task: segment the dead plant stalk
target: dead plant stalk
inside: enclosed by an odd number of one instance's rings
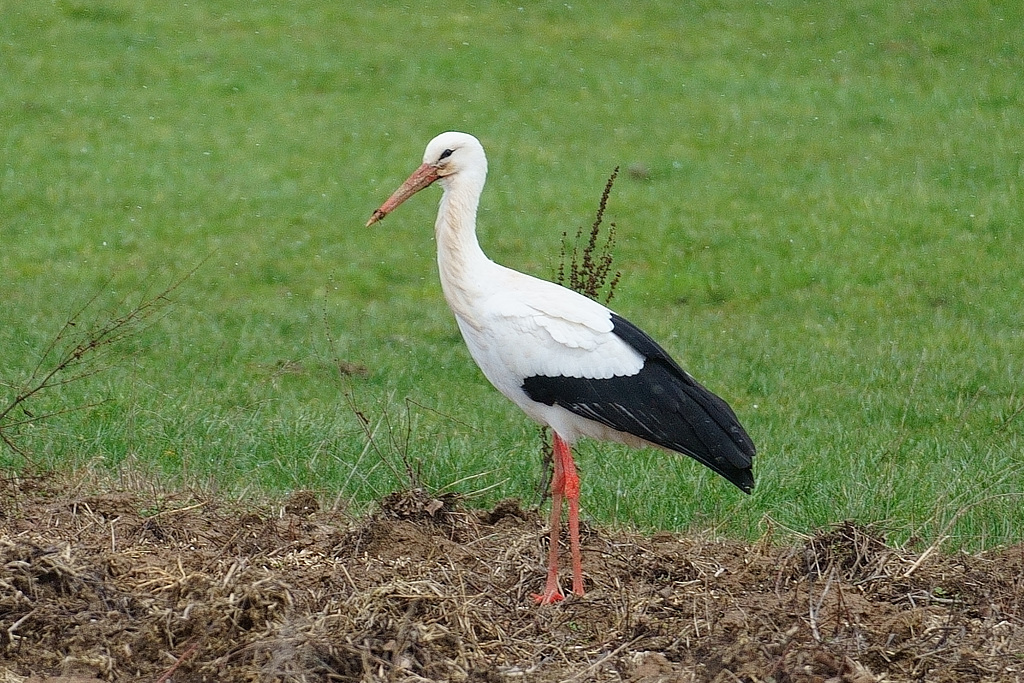
[[[200,268],[197,266],[157,294],[145,297],[122,313],[89,325],[82,323],[87,311],[94,306],[108,286],[108,282],[71,315],[44,350],[28,378],[5,405],[0,408],[0,441],[14,452],[29,461],[28,455],[16,443],[13,433],[18,427],[48,419],[60,415],[101,405],[103,401],[65,408],[38,415],[29,410],[28,405],[32,399],[44,392],[75,382],[99,373],[108,368],[95,362],[122,341],[139,334],[153,322],[154,316],[171,302],[170,295]],[[25,418],[14,420],[15,411],[19,409]],[[128,299],[122,299],[118,306],[124,307]]]

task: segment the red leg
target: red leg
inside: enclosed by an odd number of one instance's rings
[[[550,524],[549,557],[548,573],[545,588],[543,594],[533,594],[534,600],[539,604],[550,604],[564,599],[558,583],[558,562],[562,499],[565,486],[565,479],[562,460],[559,455],[558,446],[560,439],[555,434],[555,451],[553,459],[553,466],[554,470],[551,483],[552,501]]]
[[[563,496],[569,500],[569,527],[573,577],[572,592],[580,596],[584,594],[579,533],[579,498],[580,482],[571,451],[568,445],[556,432],[553,437],[554,472],[551,485],[552,493],[552,506],[550,526],[549,566],[547,579],[544,593],[532,596],[538,604],[550,604],[564,599],[558,583],[558,557],[562,502]]]
[[[569,503],[569,523],[570,543],[573,573],[573,593],[582,596],[584,592],[582,574],[582,567],[579,532],[579,500],[580,482],[570,447],[555,433],[554,442],[557,457],[557,453],[560,449],[563,462],[563,475],[564,479],[563,492]]]

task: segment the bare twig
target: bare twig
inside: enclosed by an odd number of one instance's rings
[[[20,426],[41,421],[59,415],[100,405],[103,401],[77,406],[68,407],[38,415],[28,409],[29,402],[43,392],[69,384],[104,371],[106,367],[96,362],[120,342],[138,334],[154,321],[154,316],[170,303],[170,295],[198,270],[201,263],[154,296],[145,297],[122,313],[91,324],[82,323],[86,312],[93,307],[109,283],[102,287],[71,315],[43,351],[28,378],[5,405],[0,406],[0,441],[14,452],[26,458],[26,453],[16,443],[11,433]],[[17,409],[26,417],[20,419],[12,418]],[[122,299],[119,306],[127,307],[127,299]]]
[[[959,519],[970,510],[978,506],[999,499],[1023,497],[1024,492],[1008,492],[1004,493],[991,495],[962,506],[957,511],[948,521],[943,529],[937,536],[935,541],[930,545],[904,574],[902,578],[908,578],[922,565],[926,558],[935,552],[946,541],[952,537],[950,532]]]
[[[823,641],[818,626],[818,616],[837,574],[835,567],[833,566],[829,573],[823,590],[816,604],[814,600],[813,591],[808,591],[809,613],[809,622],[814,639],[818,642]]]
[[[550,438],[550,430],[546,427],[539,427],[538,432],[540,437],[543,474],[538,484],[536,499],[538,508],[543,505],[547,497],[550,487],[551,480],[553,476],[553,450]]]
[[[402,480],[402,474],[382,448],[377,437],[378,430],[383,426],[390,432],[391,428],[386,405],[383,410],[382,416],[373,423],[363,410],[357,405],[351,393],[346,391],[345,396],[349,408],[356,417],[364,433],[368,449],[373,451],[381,462],[387,467],[398,480]],[[400,454],[405,466],[406,472],[409,477],[408,484],[409,488],[418,488],[418,484],[412,476],[412,472],[407,459],[407,454]],[[389,435],[389,440],[393,446],[394,441],[393,437]]]
[[[37,610],[33,609],[22,616],[13,623],[6,630],[8,637],[8,648],[24,637],[15,633],[23,623],[36,614]]]
[[[1001,422],[994,432],[997,434],[1004,432],[1014,420],[1024,412],[1024,400],[1022,400],[1015,410]]]
[[[193,655],[198,648],[200,642],[196,641],[181,654],[174,663],[155,683],[166,683],[171,680],[174,673],[187,659]]]
[[[566,683],[580,679],[585,677],[589,678],[596,670],[606,662],[615,657],[625,650],[631,647],[645,637],[645,635],[641,635],[623,643],[613,650],[609,651],[587,667],[570,677],[565,679]]]
[[[923,552],[906,572],[900,577],[905,579],[910,577],[925,561],[929,556],[941,546],[944,542],[950,538],[949,535],[943,535],[938,538]]]

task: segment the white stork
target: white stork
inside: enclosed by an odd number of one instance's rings
[[[648,335],[600,303],[561,286],[514,271],[490,260],[482,251],[476,235],[476,215],[488,168],[481,142],[469,134],[448,131],[432,139],[426,148],[421,166],[371,215],[366,227],[382,219],[413,194],[439,180],[443,191],[435,226],[439,272],[443,292],[471,354],[487,379],[531,418],[553,430],[554,462],[548,575],[544,592],[533,597],[543,605],[562,600],[557,568],[562,499],[568,499],[574,594],[583,595],[578,516],[579,480],[570,447],[580,437],[619,442],[635,447],[651,446],[688,455],[718,473],[748,494],[753,488],[752,461],[756,448],[728,404],[695,381]]]

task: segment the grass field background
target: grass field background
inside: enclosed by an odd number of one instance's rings
[[[584,514],[593,521],[757,537],[769,523],[801,532],[841,519],[883,523],[897,539],[950,537],[948,546],[974,548],[1024,539],[1024,96],[1024,8],[1015,2],[685,3],[418,3],[402,7],[360,2],[0,2],[0,398],[6,405],[24,386],[60,327],[92,298],[75,330],[118,314],[197,267],[151,324],[92,363],[99,373],[40,394],[27,405],[33,415],[94,403],[95,407],[34,421],[18,410],[6,432],[38,467],[149,471],[172,485],[204,484],[234,494],[310,488],[359,506],[402,484],[403,455],[426,484],[471,493],[481,505],[509,495],[532,500],[540,470],[537,430],[473,367],[437,285],[431,228],[438,194],[428,191],[370,230],[363,222],[419,162],[425,142],[444,129],[466,130],[482,139],[491,161],[480,220],[481,241],[492,259],[547,278],[557,270],[561,233],[590,223],[611,168],[622,165],[606,218],[617,223],[616,266],[624,273],[613,306],[657,338],[699,379],[730,401],[759,447],[755,495],[747,497],[687,459],[599,444],[581,444]],[[0,465],[22,469],[26,458],[4,448]],[[336,358],[367,370],[340,378]],[[356,411],[376,430],[370,445]]]

